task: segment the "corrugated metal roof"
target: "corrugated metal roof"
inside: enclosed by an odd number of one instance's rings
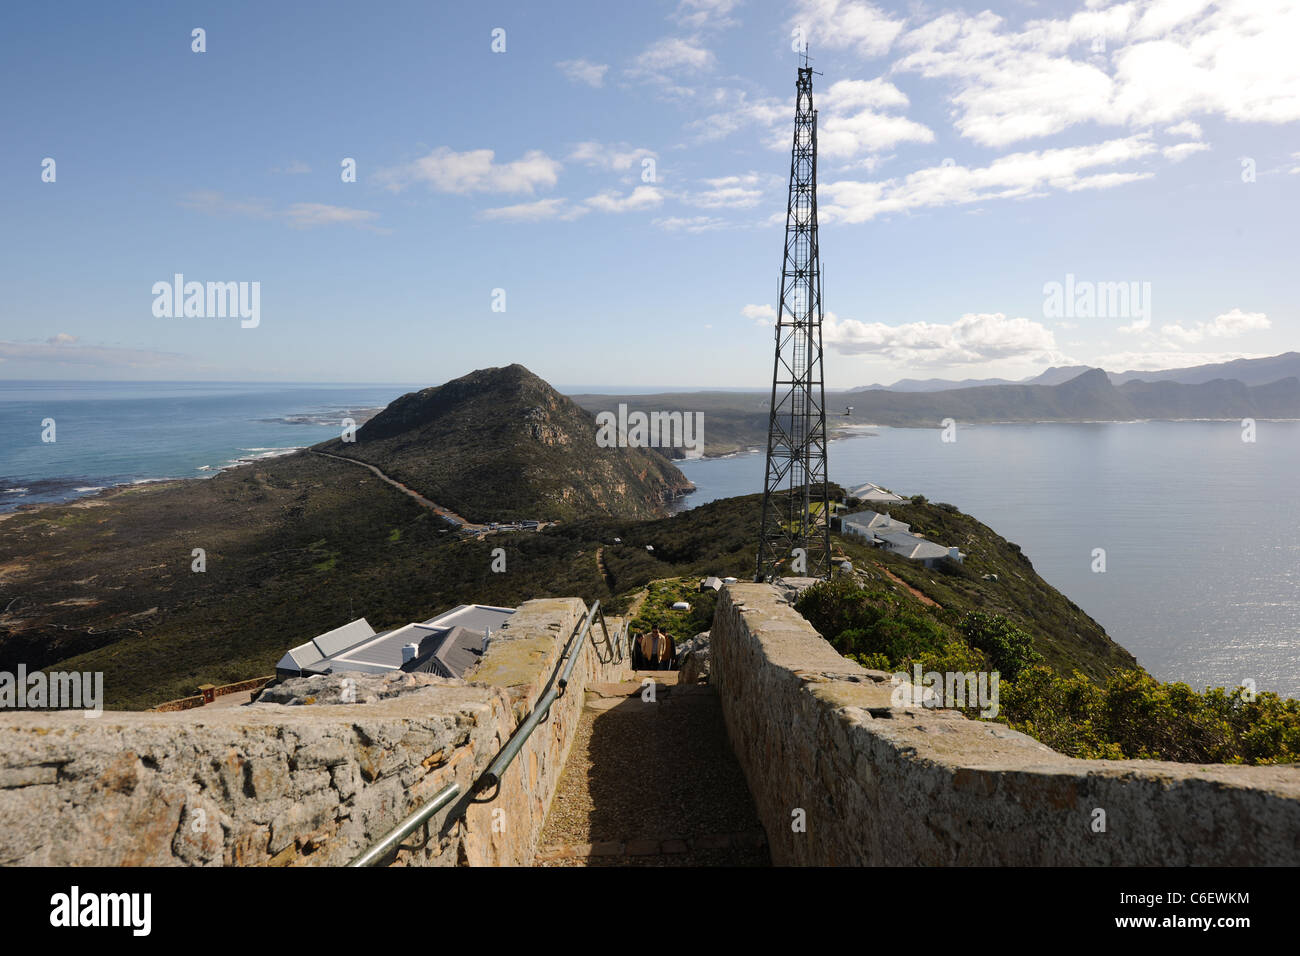
[[[514,613],[514,609],[482,605],[460,605],[422,623],[447,627],[461,626],[477,631],[481,634],[484,628],[489,627],[494,631],[501,627],[510,616]]]
[[[841,517],[841,526],[851,526],[863,528],[870,530],[906,531],[910,528],[908,524],[870,510],[866,510]]]
[[[336,672],[348,669],[356,669],[355,664],[385,672],[402,668],[402,648],[410,642],[421,646],[421,651],[432,650],[432,646],[424,649],[423,644],[426,640],[439,639],[446,630],[423,624],[410,624],[383,633],[331,657],[332,669]]]
[[[483,633],[459,626],[451,629],[443,638],[434,655],[446,668],[450,676],[461,677],[471,667],[481,659],[482,653]]]
[[[322,657],[332,656],[375,635],[374,630],[363,617],[318,636],[311,643],[315,645]]]
[[[482,605],[460,605],[425,622],[409,624],[377,635],[363,618],[328,632],[286,653],[277,664],[277,671],[311,674],[356,672],[375,674],[397,670],[418,671],[459,678],[479,658],[485,629],[495,631],[505,624],[515,609]],[[419,649],[414,662],[403,665],[403,646],[416,643]]]
[[[903,497],[888,491],[873,483],[868,482],[850,491],[848,496],[867,501],[904,501]]]
[[[914,560],[923,560],[946,557],[949,555],[949,549],[940,545],[915,536],[909,533],[891,532],[883,532],[876,535],[889,545],[890,550]]]

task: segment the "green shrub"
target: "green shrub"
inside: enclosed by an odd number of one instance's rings
[[[1209,688],[1202,694],[1181,683],[1162,683],[1135,669],[1119,671],[1100,688],[1078,672],[1064,678],[1043,665],[1027,667],[1016,680],[1000,684],[1000,720],[1067,755],[1085,758],[1122,759],[1157,759],[1181,762],[1270,764],[1295,762],[1300,756],[1300,701],[1265,692],[1248,701],[1245,689]]]
[[[957,637],[948,628],[925,612],[914,611],[902,605],[897,598],[883,591],[872,591],[862,587],[845,577],[837,577],[810,587],[801,594],[795,606],[839,653],[857,659],[870,659],[876,662],[876,669],[892,669],[940,654]]]
[[[976,611],[968,613],[961,622],[960,628],[969,643],[983,651],[988,657],[991,668],[998,671],[1004,680],[1013,680],[1027,667],[1040,663],[1043,657],[1034,650],[1032,637],[1003,616]]]

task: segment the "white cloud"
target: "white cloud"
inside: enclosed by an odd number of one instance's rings
[[[725,228],[729,225],[725,220],[709,216],[695,216],[693,217],[661,217],[652,220],[652,225],[670,232],[679,232],[700,233]]]
[[[928,127],[902,116],[888,114],[880,111],[906,107],[910,101],[895,85],[881,78],[870,80],[843,80],[832,84],[818,100],[819,111],[818,154],[833,158],[853,159],[864,153],[874,154],[904,142],[933,142],[935,137]]]
[[[777,316],[774,308],[770,305],[763,305],[747,304],[741,309],[741,314],[747,318],[754,320],[758,325],[771,327],[775,325]]]
[[[1165,132],[1172,136],[1176,136],[1185,137],[1198,140],[1202,138],[1203,132],[1199,124],[1191,121],[1185,121],[1166,128]]]
[[[1008,318],[1002,313],[967,313],[952,324],[917,322],[895,326],[838,318],[828,312],[822,328],[825,340],[843,354],[878,354],[894,361],[920,366],[954,366],[996,361],[1045,362],[1059,364],[1066,360],[1058,349],[1053,332],[1040,323],[1022,317]]]
[[[534,222],[559,219],[567,221],[578,218],[590,211],[585,207],[571,205],[567,200],[560,198],[548,198],[531,202],[484,210],[479,214],[482,219],[499,221]]]
[[[287,166],[274,168],[271,172],[279,174],[296,175],[306,174],[311,172],[311,167],[307,164],[301,161],[293,160]]]
[[[1161,334],[1181,343],[1194,344],[1206,338],[1236,338],[1249,332],[1267,330],[1272,324],[1265,314],[1256,312],[1246,313],[1235,307],[1228,312],[1219,315],[1209,322],[1200,322],[1190,327],[1175,323],[1163,325],[1160,330]]]
[[[1169,146],[1162,149],[1162,155],[1173,162],[1179,162],[1191,155],[1198,152],[1208,150],[1211,146],[1202,142],[1190,141]]]
[[[1265,357],[1263,353],[1230,352],[1212,353],[1199,353],[1176,351],[1152,351],[1148,352],[1125,352],[1102,355],[1096,363],[1110,372],[1149,371],[1190,367],[1207,364],[1214,364],[1241,359],[1248,359]]]
[[[616,191],[606,191],[585,200],[586,204],[599,211],[617,213],[646,209],[660,205],[663,200],[662,190],[654,186],[642,185],[636,187],[625,196]]]
[[[692,193],[685,197],[686,202],[704,208],[749,208],[758,204],[763,194],[761,186],[762,178],[756,173],[752,172],[744,175],[722,177],[703,180],[711,188]]]
[[[987,200],[1041,196],[1054,189],[1073,191],[1109,188],[1152,176],[1150,172],[1122,171],[1084,176],[1082,171],[1101,166],[1113,166],[1149,155],[1157,149],[1146,134],[1092,145],[1004,155],[983,168],[941,165],[920,170],[904,178],[873,182],[843,180],[824,184],[818,188],[823,201],[819,210],[829,219],[861,223],[880,215],[930,207],[973,203]]]
[[[77,342],[79,337],[66,333],[58,333],[46,340],[46,344],[59,346],[64,345],[71,345]]]
[[[871,153],[883,151],[905,142],[925,143],[934,142],[934,134],[928,127],[904,117],[886,115],[870,110],[863,110],[851,115],[829,115],[818,135],[819,153],[831,158],[853,158],[864,152]]]
[[[981,145],[998,146],[1059,132],[1077,124],[1093,123],[1143,129],[1153,124],[1173,124],[1175,130],[1198,114],[1218,115],[1234,121],[1280,123],[1300,120],[1300,57],[1295,57],[1293,38],[1300,33],[1300,4],[1286,0],[1133,0],[1101,9],[1083,10],[1066,19],[1031,20],[1016,31],[989,10],[978,14],[946,13],[901,36],[897,45],[911,51],[894,64],[894,69],[952,81],[956,129]]]
[[[753,98],[745,91],[728,88],[718,88],[711,93],[708,107],[715,111],[689,124],[687,128],[697,132],[700,140],[707,141],[721,139],[749,126],[756,126],[763,130],[769,130],[777,125],[791,122],[794,115],[794,105],[773,97]],[[781,135],[786,139],[784,148],[789,149],[788,132]]]
[[[906,20],[893,18],[874,4],[860,0],[802,0],[789,25],[792,31],[801,29],[812,51],[822,48],[837,49],[850,49],[862,56],[877,57],[887,53],[905,25]]]
[[[603,86],[605,76],[609,68],[608,64],[599,64],[580,58],[572,60],[561,61],[556,63],[557,68],[571,81],[585,84],[598,89]]]
[[[625,195],[615,190],[608,190],[587,198],[579,204],[560,198],[552,198],[485,210],[480,213],[480,218],[496,221],[532,222],[552,220],[569,221],[580,217],[594,210],[607,213],[622,213],[653,208],[662,205],[664,194],[657,186],[636,186]]]
[[[415,183],[423,183],[438,192],[464,194],[473,192],[532,193],[536,188],[554,186],[562,165],[539,150],[530,150],[519,159],[504,163],[496,163],[494,150],[484,149],[457,152],[444,146],[408,164],[378,171],[377,179],[390,190],[399,191]]]
[[[201,191],[187,195],[180,203],[184,207],[210,215],[221,217],[236,216],[246,218],[283,221],[296,228],[308,228],[331,225],[352,225],[371,231],[384,231],[373,225],[380,215],[372,211],[318,203],[296,203],[279,210],[266,200],[230,198],[216,191]]]
[[[712,68],[716,62],[715,55],[694,38],[664,37],[650,45],[633,59],[632,65],[624,71],[629,77],[659,84],[668,93],[679,96],[694,96],[694,90],[680,85],[677,78],[697,74]]]
[[[727,15],[741,4],[741,0],[681,0],[673,15],[675,21],[693,28],[717,28],[735,25],[736,21]]]
[[[658,154],[654,151],[646,148],[633,147],[626,143],[614,144],[604,144],[593,141],[587,141],[577,144],[569,156],[569,160],[582,163],[588,166],[614,171],[626,171],[635,166],[640,167],[642,158],[657,158]]]
[[[378,213],[370,211],[318,203],[296,203],[286,209],[283,216],[290,224],[298,228],[308,228],[325,225],[341,224],[366,225],[379,218]]]

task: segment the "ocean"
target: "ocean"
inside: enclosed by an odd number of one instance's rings
[[[1158,679],[1183,681],[1197,689],[1254,679],[1258,688],[1300,698],[1300,498],[1295,489],[1300,469],[1300,422],[1260,422],[1254,443],[1243,442],[1240,422],[1167,422],[958,426],[956,442],[942,443],[939,429],[884,428],[829,443],[828,468],[831,479],[850,487],[870,480],[897,492],[952,503],[1021,547],[1039,574],[1096,619]],[[763,490],[764,458],[758,454],[677,463],[698,488],[683,506]],[[1105,572],[1093,572],[1097,547],[1105,550]]]
[[[340,434],[342,417],[382,405],[419,386],[291,385],[232,383],[197,383],[21,382],[0,382],[0,513],[24,504],[67,501],[112,485],[163,479],[208,477],[241,462],[280,455]],[[53,442],[42,441],[48,419],[53,419]]]

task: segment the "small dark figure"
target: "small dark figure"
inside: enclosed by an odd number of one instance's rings
[[[649,633],[641,636],[637,644],[634,666],[638,669],[655,670],[670,670],[675,667],[676,649],[672,637],[662,632],[656,624]]]

